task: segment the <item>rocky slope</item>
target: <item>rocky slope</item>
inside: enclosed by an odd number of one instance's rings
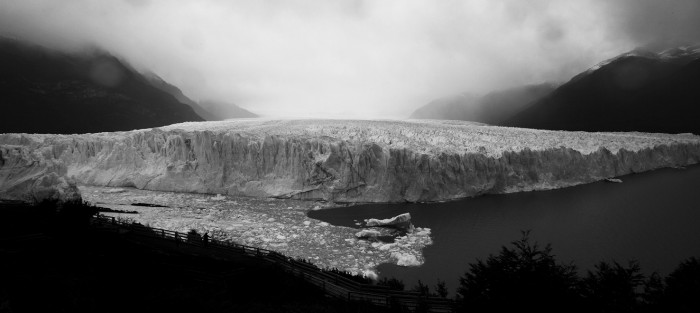
[[[352,121],[330,120],[237,120],[217,122],[184,123],[158,128],[126,132],[73,135],[0,134],[0,146],[41,156],[40,164],[59,164],[66,167],[66,176],[82,184],[104,186],[129,186],[142,189],[265,197],[284,197],[345,202],[441,201],[489,193],[503,193],[564,187],[657,168],[693,164],[700,160],[700,137],[688,134],[678,135],[635,133],[595,133],[552,131],[486,126],[454,121]],[[2,161],[3,185],[22,178],[21,167],[9,167]]]
[[[686,46],[667,50],[659,53],[637,50],[626,53],[605,61],[576,76],[547,96],[535,102],[500,125],[517,127],[562,130],[601,131],[639,131],[677,133],[692,132],[700,135],[700,53],[700,46]]]

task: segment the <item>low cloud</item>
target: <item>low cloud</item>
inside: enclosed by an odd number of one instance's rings
[[[17,36],[60,49],[78,51],[89,45],[96,45],[125,58],[138,67],[151,70],[179,87],[192,98],[233,102],[263,115],[284,117],[404,118],[416,108],[437,97],[462,92],[482,93],[516,85],[548,81],[561,82],[602,60],[638,46],[672,40],[676,42],[697,41],[700,23],[696,17],[699,10],[697,1],[616,1],[518,1],[496,0],[454,1],[370,1],[356,0],[334,1],[289,1],[269,0],[253,1],[135,0],[113,1],[67,0],[0,0],[0,34]]]

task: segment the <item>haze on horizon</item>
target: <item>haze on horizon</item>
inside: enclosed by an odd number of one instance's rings
[[[78,51],[97,46],[125,59],[138,68],[154,72],[195,100],[216,100],[233,103],[267,117],[404,118],[417,108],[438,97],[465,92],[478,94],[519,85],[546,82],[560,83],[603,60],[640,46],[655,49],[700,41],[700,0],[657,1],[653,0],[588,1],[562,0],[511,1],[507,0],[437,1],[398,0],[394,1],[346,0],[335,1],[271,0],[244,1],[194,0],[170,1],[166,0],[21,0],[0,0],[0,36],[14,37],[61,50]]]

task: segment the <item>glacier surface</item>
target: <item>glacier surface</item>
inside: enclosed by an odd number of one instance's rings
[[[73,135],[21,134],[0,134],[0,179],[3,186],[22,186],[28,175],[48,175],[55,172],[69,186],[74,183],[88,185],[241,196],[286,198],[337,202],[425,202],[451,200],[483,194],[538,190],[565,187],[658,168],[694,164],[700,159],[700,137],[691,134],[599,133],[551,131],[490,126],[458,121],[412,120],[371,121],[351,120],[284,120],[244,119],[213,122],[182,123],[158,128],[119,132]]]

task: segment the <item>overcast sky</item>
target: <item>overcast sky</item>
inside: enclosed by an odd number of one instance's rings
[[[415,109],[435,98],[462,92],[478,93],[525,84],[545,82],[561,82],[605,59],[639,46],[661,46],[700,41],[700,0],[473,0],[455,1],[371,0],[311,1],[253,0],[247,1],[197,0],[0,0],[0,35],[11,35],[60,49],[79,50],[86,45],[97,45],[143,69],[149,69],[180,88],[194,100],[213,99],[235,103],[254,112],[271,117],[405,118]]]

